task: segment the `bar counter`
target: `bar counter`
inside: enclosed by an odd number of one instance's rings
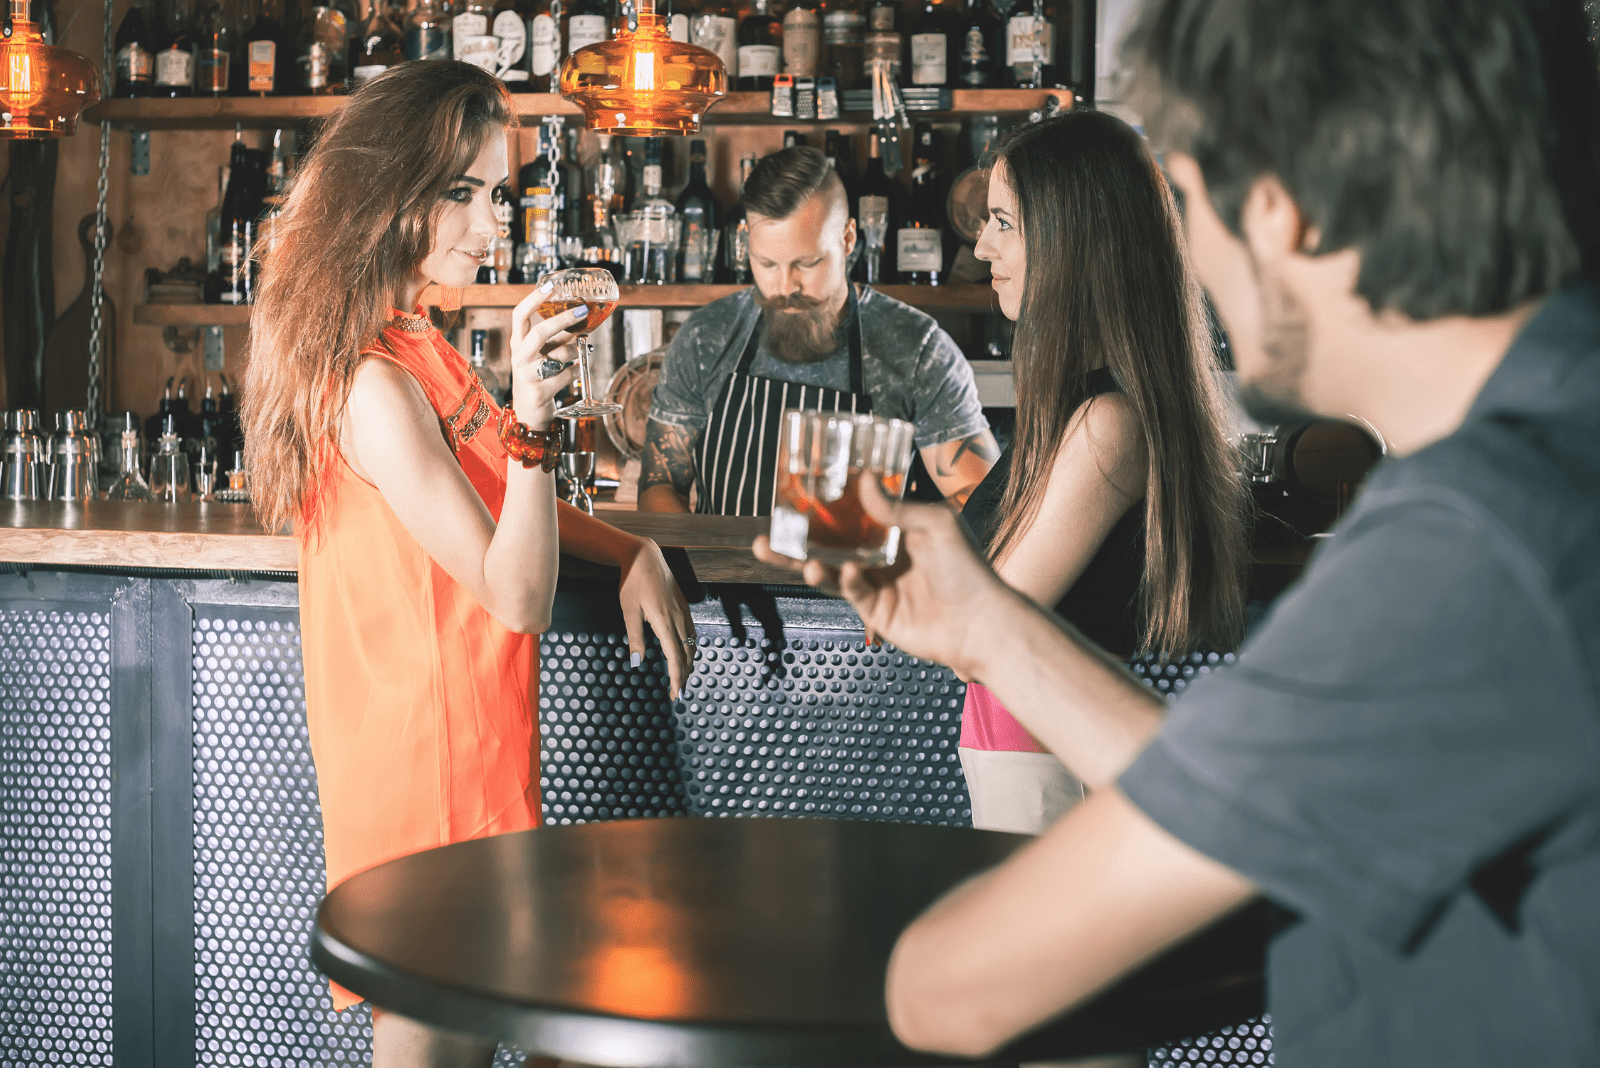
[[[0,973],[0,1063],[116,1064],[118,1068],[186,1068],[201,1065],[364,1065],[371,1024],[365,1010],[336,1014],[306,952],[313,911],[323,891],[321,815],[305,717],[294,538],[262,531],[244,505],[2,504],[0,513],[0,911],[7,917],[6,966]],[[748,548],[766,520],[643,514],[609,509],[602,518],[658,542],[690,600],[699,640],[693,673],[675,702],[657,650],[632,667],[611,571],[564,556],[551,628],[540,636],[540,780],[545,822],[665,816],[782,815],[963,824],[971,819],[957,749],[964,685],[944,667],[864,642],[860,621],[848,604],[793,585],[793,574],[757,563]],[[1134,663],[1150,684],[1170,693],[1233,656],[1216,651],[1163,667]]]

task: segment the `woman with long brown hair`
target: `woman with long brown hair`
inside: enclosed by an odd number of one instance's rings
[[[661,639],[675,696],[689,669],[694,627],[657,545],[621,532],[555,500],[554,395],[572,379],[569,327],[583,318],[582,308],[540,321],[537,290],[511,313],[512,408],[498,409],[462,358],[419,311],[424,287],[471,284],[499,227],[493,211],[508,177],[507,135],[515,123],[510,97],[497,78],[467,63],[403,63],[357,90],[323,130],[291,186],[253,312],[244,415],[252,499],[269,530],[292,521],[300,544],[300,598],[307,715],[323,811],[328,886],[397,856],[466,839],[530,828],[540,823],[536,633],[549,625],[560,551],[621,567],[621,601],[636,668],[645,652],[644,623]],[[387,1013],[374,1021],[374,1065],[487,1066],[495,1046],[441,1033]],[[360,1000],[335,986],[337,1008]]]
[[[977,257],[990,263],[1000,310],[1016,322],[1012,358],[1017,400],[1016,438],[962,511],[1001,578],[1059,614],[1119,660],[1147,652],[1170,658],[1198,648],[1230,649],[1243,632],[1244,492],[1224,432],[1224,410],[1211,342],[1202,317],[1199,291],[1187,265],[1176,207],[1167,183],[1138,133],[1109,113],[1075,111],[1021,127],[996,146],[990,175],[988,220],[976,246]],[[1083,794],[1078,781],[976,682],[968,686],[960,749],[976,826],[1038,833]]]

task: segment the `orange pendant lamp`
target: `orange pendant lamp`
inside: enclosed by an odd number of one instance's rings
[[[561,70],[560,93],[584,110],[587,126],[600,132],[638,135],[697,134],[706,108],[728,93],[728,76],[720,57],[707,49],[671,39],[664,19],[655,13],[654,0],[639,0],[636,29],[606,41],[582,47],[565,59]]]
[[[28,0],[9,0],[9,10],[0,29],[0,138],[25,139],[57,138],[74,134],[81,111],[100,100],[100,76],[91,62],[74,52],[47,44],[37,25],[28,18]]]

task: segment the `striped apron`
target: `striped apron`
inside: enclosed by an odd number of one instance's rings
[[[744,516],[769,516],[772,511],[780,418],[785,409],[869,413],[872,401],[863,386],[862,351],[856,288],[849,286],[849,392],[749,375],[758,347],[759,325],[752,331],[737,367],[727,376],[713,407],[697,453],[697,514]]]

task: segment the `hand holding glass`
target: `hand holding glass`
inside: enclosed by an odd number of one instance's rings
[[[865,415],[793,411],[785,411],[780,426],[776,488],[770,533],[772,550],[797,559],[814,558],[833,565],[852,562],[873,566],[889,566],[897,558],[899,527],[887,527],[866,514],[858,492],[861,478],[875,478],[886,497],[897,501],[903,493],[911,457],[914,427],[908,422]]]
[[[607,270],[599,268],[580,268],[554,272],[544,280],[554,288],[536,308],[540,318],[547,319],[584,304],[588,309],[588,317],[566,329],[581,338],[578,385],[581,396],[578,402],[558,409],[554,414],[562,419],[609,414],[623,410],[620,405],[595,401],[590,370],[590,356],[594,348],[588,337],[614,310],[621,296],[615,277]]]

